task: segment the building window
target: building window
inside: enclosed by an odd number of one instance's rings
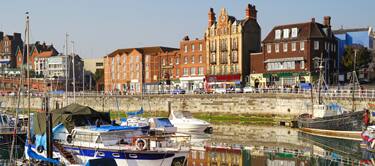
[[[298,35],[298,28],[292,28],[292,33],[291,37],[294,38],[296,38]]]
[[[283,32],[283,38],[285,39],[289,38],[289,36],[290,30],[288,29],[284,29]]]
[[[184,64],[187,64],[188,62],[188,57],[186,55],[184,58]]]
[[[188,48],[186,44],[184,47],[184,52],[186,53],[188,50]]]
[[[301,41],[300,44],[300,50],[303,51],[304,49],[304,41]]]
[[[292,51],[296,51],[296,42],[292,42]]]
[[[190,75],[194,76],[195,75],[196,75],[195,67],[192,67],[190,70]]]
[[[199,63],[202,63],[203,61],[203,56],[201,55],[199,55]]]
[[[232,49],[238,49],[237,39],[235,38],[233,38],[232,43]]]
[[[164,66],[166,65],[166,61],[164,57],[162,60],[163,67]]]
[[[314,50],[319,50],[319,41],[314,41]]]
[[[210,62],[212,63],[216,63],[216,54],[215,53],[211,53]]]
[[[300,64],[300,69],[304,69],[305,68],[305,64],[304,61],[301,61]]]
[[[199,51],[202,51],[203,49],[203,48],[202,44],[199,44]]]
[[[279,51],[279,43],[276,43],[275,46],[275,52],[278,53]]]
[[[232,51],[232,60],[230,60],[234,63],[237,63],[238,61],[238,55],[237,51]]]
[[[271,48],[272,50],[271,44],[267,44],[267,53],[271,53]]]
[[[136,62],[139,62],[139,56],[136,56]]]
[[[183,76],[188,76],[189,74],[189,69],[187,68],[183,68]]]
[[[287,52],[288,50],[288,43],[283,43],[283,52]]]
[[[191,58],[191,63],[194,64],[195,62],[195,58],[194,54]]]
[[[176,57],[176,64],[179,64],[179,57]]]
[[[193,53],[195,50],[195,45],[193,44],[191,45],[192,51]]]
[[[281,39],[281,30],[275,30],[275,39]]]
[[[170,61],[170,65],[173,65],[173,58],[171,58]]]
[[[198,70],[198,75],[204,75],[204,67],[199,67]]]
[[[179,77],[180,75],[180,73],[179,68],[176,68],[176,77]]]

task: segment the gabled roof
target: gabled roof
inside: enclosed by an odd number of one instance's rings
[[[327,33],[326,34],[327,29],[328,28],[319,23],[313,22],[306,22],[304,23],[291,24],[275,26],[272,30],[266,37],[263,41],[265,43],[279,41],[283,42],[281,41],[300,40],[304,40],[314,38],[318,38],[333,37]],[[281,39],[275,39],[275,31],[277,30],[290,29],[290,30],[293,28],[298,28],[298,34],[296,38],[291,38],[291,36],[287,39],[283,39],[281,36]]]
[[[163,52],[179,50],[180,49],[174,48],[158,46],[154,46],[156,47],[148,47],[132,48],[118,49],[106,56],[104,57],[110,56],[108,57],[113,57],[115,55],[120,53],[124,53],[128,54],[134,50],[136,50],[141,53],[144,54],[152,54],[156,53]]]

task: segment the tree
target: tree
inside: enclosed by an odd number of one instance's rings
[[[345,47],[345,49],[343,58],[341,62],[343,67],[346,72],[352,71],[353,69],[354,58],[355,50],[357,50],[356,59],[356,69],[359,69],[367,66],[371,61],[371,53],[367,48],[362,46],[363,45],[351,45],[353,46],[349,46]]]

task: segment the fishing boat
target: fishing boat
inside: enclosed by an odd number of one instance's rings
[[[351,111],[343,110],[331,109],[328,105],[323,103],[321,99],[321,86],[324,82],[323,71],[323,60],[321,60],[320,63],[319,70],[320,70],[318,86],[318,104],[313,104],[312,113],[308,113],[302,114],[297,117],[298,127],[303,131],[307,133],[314,134],[322,136],[339,137],[346,139],[360,139],[360,135],[362,130],[363,123],[362,121],[362,117],[364,113],[364,110],[355,110],[354,103],[354,96],[355,86],[357,85],[354,80],[356,79],[355,70],[353,70],[353,77],[352,75],[353,85],[352,89],[353,97],[353,107]],[[324,59],[321,57],[320,59]]]
[[[187,136],[155,135],[151,135],[142,131],[142,127],[132,126],[122,126],[111,124],[110,118],[108,113],[97,112],[89,107],[81,106],[77,104],[73,104],[63,108],[52,111],[53,127],[53,158],[58,158],[61,163],[68,164],[81,164],[93,159],[108,158],[114,159],[118,165],[176,165],[183,164],[190,149],[189,141],[191,139]],[[26,158],[30,159],[30,154],[42,156],[46,156],[46,138],[44,133],[45,113],[41,113],[34,116],[34,122],[35,140],[33,144],[25,145],[25,152]]]
[[[212,128],[210,128],[210,123],[206,122],[206,121],[194,118],[190,112],[188,111],[176,111],[170,110],[170,112],[169,119],[174,126],[177,127],[177,131],[180,132],[203,132],[208,130],[212,130]]]

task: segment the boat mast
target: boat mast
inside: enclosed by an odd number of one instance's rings
[[[70,41],[72,42],[72,62],[73,76],[72,74],[73,78],[73,99],[74,103],[76,102],[75,89],[75,83],[76,85],[75,78],[75,54],[74,45],[74,41]]]
[[[65,94],[66,102],[65,106],[67,106],[69,101],[67,100],[69,100],[68,97],[68,37],[69,37],[68,33],[66,33],[65,48],[65,84],[66,82],[65,87]]]
[[[25,50],[23,48],[22,57],[22,61],[20,77],[19,85],[17,95],[17,105],[16,110],[15,121],[13,131],[13,138],[11,146],[9,158],[11,163],[13,160],[13,154],[16,140],[17,140],[18,121],[18,112],[20,107],[21,93],[21,92],[23,88],[24,80],[23,81],[24,75],[24,67],[23,63],[25,62],[24,54]],[[26,35],[27,29],[25,29],[25,41],[26,39]],[[26,22],[27,23],[28,16],[27,15]],[[26,16],[28,13],[29,12],[26,12]],[[30,117],[29,120],[27,121],[30,121]],[[28,126],[30,126],[29,123]]]
[[[352,90],[353,88],[352,93],[352,112],[354,112],[356,108],[355,103],[355,90],[356,82],[355,80],[357,79],[356,72],[356,62],[357,50],[354,50],[354,61],[353,65],[352,80],[353,87]]]
[[[28,126],[27,133],[28,143],[31,144],[31,135],[30,130],[31,132],[30,116],[31,112],[30,107],[30,68],[29,63],[30,59],[29,40],[30,36],[29,19],[29,12],[26,12],[26,38],[27,36],[26,43],[26,58],[27,76],[28,84],[27,82],[28,91],[27,96],[28,94]]]
[[[324,69],[323,64],[323,53],[322,53],[320,58],[319,71],[318,87],[318,103],[319,105],[322,104],[321,97],[321,85],[323,77],[323,67]]]

